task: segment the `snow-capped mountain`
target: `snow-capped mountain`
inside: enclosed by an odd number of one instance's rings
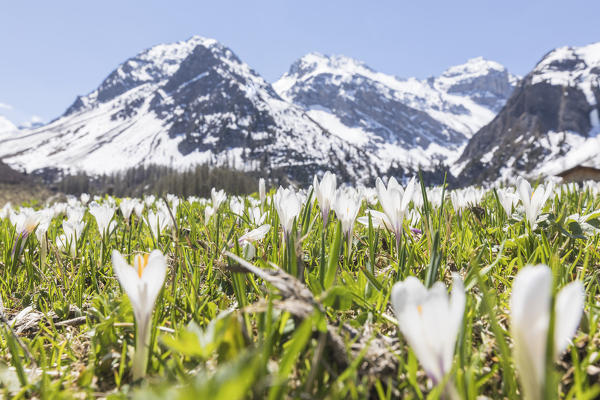
[[[474,135],[452,171],[464,182],[490,182],[499,179],[507,179],[518,174],[525,174],[533,177],[553,175],[578,165],[600,167],[600,42],[582,47],[562,47],[549,52],[522,81],[495,119]]]
[[[1,115],[0,116],[0,133],[7,132],[12,132],[18,129],[17,128],[8,118],[7,118]]]
[[[404,166],[418,167],[427,169],[439,163],[452,163],[460,154],[469,138],[480,128],[491,121],[510,95],[519,80],[498,63],[480,58],[471,59],[464,64],[450,68],[439,77],[422,80],[413,78],[402,79],[375,71],[361,62],[342,56],[326,56],[312,52],[296,61],[287,73],[273,85],[281,97],[303,107],[308,115],[331,133],[366,150],[373,155],[380,169],[384,171],[395,163]]]
[[[477,57],[469,60],[464,64],[452,67],[443,72],[441,76],[433,80],[433,86],[440,91],[455,95],[469,98],[476,103],[489,109],[496,113],[502,108],[518,83],[519,77],[508,72],[506,68],[496,62]]]
[[[124,62],[105,79],[98,88],[87,95],[78,97],[62,116],[41,128],[0,135],[0,157],[7,163],[29,172],[37,170],[85,171],[89,173],[108,173],[144,164],[157,164],[183,168],[206,162],[216,165],[227,165],[246,170],[280,171],[294,179],[307,182],[316,171],[335,170],[346,181],[366,180],[377,174],[367,155],[357,147],[324,130],[306,115],[302,109],[281,99],[269,84],[244,63],[229,49],[212,39],[194,37],[186,41],[153,47]]]

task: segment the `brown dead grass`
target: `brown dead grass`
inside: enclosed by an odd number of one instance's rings
[[[14,205],[19,205],[25,203],[30,203],[33,201],[44,202],[56,194],[42,185],[37,183],[24,183],[14,184],[0,183],[0,207],[4,206],[5,204],[9,202]]]

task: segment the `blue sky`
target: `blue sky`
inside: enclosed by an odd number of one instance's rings
[[[575,0],[565,1],[520,0],[426,1],[279,0],[211,1],[72,1],[18,1],[0,0],[0,113],[21,124],[35,115],[47,121],[60,115],[79,94],[85,94],[94,89],[119,63],[152,45],[186,39],[195,34],[215,38],[231,48],[241,58],[269,81],[276,80],[294,60],[311,51],[329,54],[341,54],[361,60],[377,70],[402,77],[414,76],[423,78],[440,73],[449,66],[462,63],[469,58],[481,56],[503,63],[512,73],[526,74],[547,51],[562,45],[583,45],[600,40],[598,21],[600,2]]]

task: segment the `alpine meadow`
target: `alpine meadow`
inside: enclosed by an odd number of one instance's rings
[[[0,1],[0,399],[60,400],[600,400],[600,40],[598,29],[600,2],[547,0],[540,2],[348,0],[167,1]]]
[[[83,398],[203,398],[222,399],[263,398],[468,398],[564,398],[593,399],[600,395],[598,359],[600,353],[599,294],[600,185],[587,182],[584,186],[541,184],[534,188],[523,179],[516,186],[485,190],[472,187],[447,192],[444,186],[426,187],[414,178],[404,187],[391,178],[386,185],[378,179],[375,188],[337,187],[336,177],[329,172],[307,189],[266,189],[262,179],[256,194],[236,197],[213,189],[210,199],[168,195],[164,197],[121,198],[84,195],[48,206],[32,204],[1,209],[2,358],[4,362],[0,377],[6,397]]]

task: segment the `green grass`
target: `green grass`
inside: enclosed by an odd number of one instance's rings
[[[177,208],[174,226],[154,237],[145,222],[134,215],[128,224],[117,210],[115,229],[103,240],[89,211],[84,215],[85,227],[74,257],[56,248],[56,237],[62,233],[63,214],[54,218],[47,233],[47,253],[33,234],[17,243],[18,236],[8,218],[0,221],[0,288],[4,318],[0,326],[0,385],[6,398],[205,398],[229,400],[247,398],[411,399],[440,398],[441,388],[432,388],[421,366],[397,328],[389,299],[392,285],[410,274],[429,284],[439,279],[450,285],[452,272],[458,272],[466,283],[467,305],[449,379],[461,398],[519,398],[519,385],[514,372],[508,303],[515,274],[525,265],[543,263],[550,265],[558,288],[577,278],[583,281],[586,291],[585,313],[572,344],[554,365],[557,397],[571,399],[592,399],[600,396],[600,214],[580,221],[573,214],[587,215],[600,208],[600,197],[589,189],[559,188],[545,206],[535,231],[530,230],[520,211],[507,216],[491,190],[479,205],[456,213],[447,198],[442,209],[425,203],[419,224],[405,227],[398,249],[393,234],[356,223],[350,249],[332,212],[325,233],[317,204],[304,206],[286,243],[274,207],[266,206],[271,232],[256,245],[255,272],[224,253],[243,254],[236,239],[251,228],[247,216],[232,215],[227,202],[206,222],[203,203],[182,201]],[[167,278],[155,308],[147,378],[140,382],[130,380],[136,329],[132,309],[113,272],[109,255],[114,248],[126,256],[159,248],[169,259]],[[365,215],[365,201],[358,216]]]

